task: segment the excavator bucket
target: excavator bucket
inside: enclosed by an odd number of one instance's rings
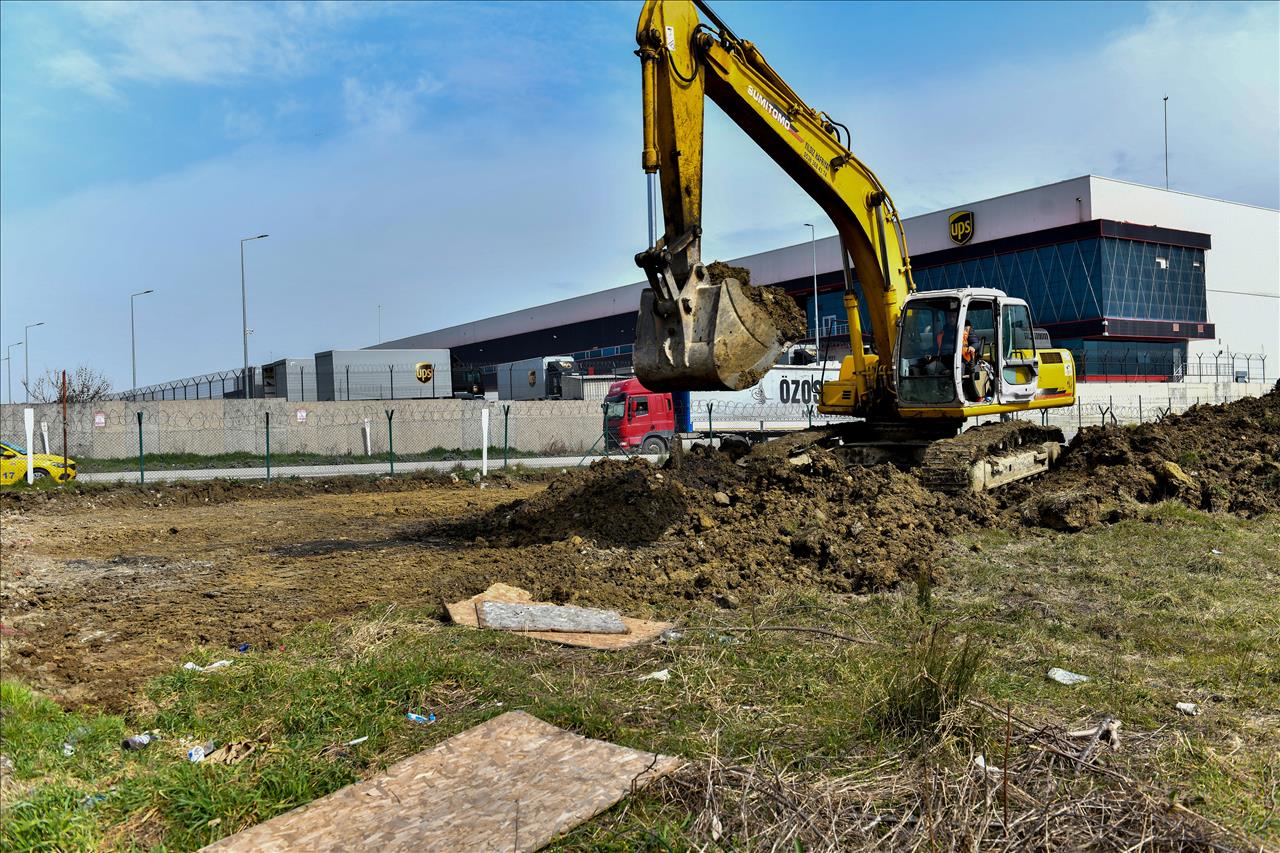
[[[704,277],[690,280],[674,301],[664,301],[649,287],[642,293],[633,361],[637,378],[651,391],[708,390],[737,390],[753,386],[776,362],[786,347],[785,333],[780,331],[761,296],[733,277],[713,284]]]

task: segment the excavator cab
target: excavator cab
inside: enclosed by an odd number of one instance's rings
[[[945,409],[955,416],[962,407],[964,416],[1000,411],[999,407],[1022,407],[1041,396],[1041,354],[1037,348],[1028,303],[997,290],[977,288],[953,291],[935,291],[913,294],[903,306],[897,351],[897,387],[900,406],[924,414],[927,409]],[[1053,349],[1050,363],[1065,364],[1059,351]]]

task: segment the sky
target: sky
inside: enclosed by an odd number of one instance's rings
[[[24,326],[31,323],[30,374],[87,364],[105,372],[119,390],[130,387],[130,292],[155,290],[136,299],[138,385],[238,367],[241,361],[240,239],[267,232],[269,238],[244,244],[252,364],[377,342],[392,339],[639,280],[633,256],[647,244],[635,27],[641,3],[0,3],[0,347],[9,352],[20,398]],[[1162,96],[1169,96],[1169,168],[1172,189],[1280,208],[1280,4],[719,2],[715,11],[741,37],[752,40],[802,98],[851,127],[854,152],[877,172],[906,216],[1090,173],[1153,185],[1164,181]],[[712,104],[707,106],[703,258],[731,258],[805,240],[818,208]]]

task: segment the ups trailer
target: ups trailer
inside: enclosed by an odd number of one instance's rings
[[[496,365],[496,371],[499,400],[540,400],[564,398],[563,379],[574,372],[574,361],[566,356],[532,358]]]
[[[381,400],[447,398],[452,397],[454,392],[449,349],[375,349],[371,350],[332,350],[315,353],[316,390],[320,400]]]
[[[261,367],[261,381],[262,397],[270,399],[283,399],[291,401],[313,401],[318,399],[315,359],[309,357],[281,359]]]

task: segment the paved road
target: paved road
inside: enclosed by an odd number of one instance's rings
[[[389,474],[389,466],[386,462],[353,464],[271,467],[271,477],[326,477],[352,475]],[[265,479],[266,467],[242,467],[238,468],[145,471],[146,482],[163,482],[179,480],[240,479]],[[522,458],[511,462],[531,468],[569,468],[588,464],[605,456],[594,455],[586,457],[578,456]],[[477,460],[396,462],[396,474],[430,470],[448,472],[460,465],[477,470],[481,462]],[[77,479],[86,482],[138,482],[138,471],[129,471],[79,474]],[[490,459],[489,472],[501,471],[502,466],[500,458],[496,463]],[[649,455],[641,457],[653,462],[659,460],[660,456]],[[620,458],[615,453],[611,458]]]

